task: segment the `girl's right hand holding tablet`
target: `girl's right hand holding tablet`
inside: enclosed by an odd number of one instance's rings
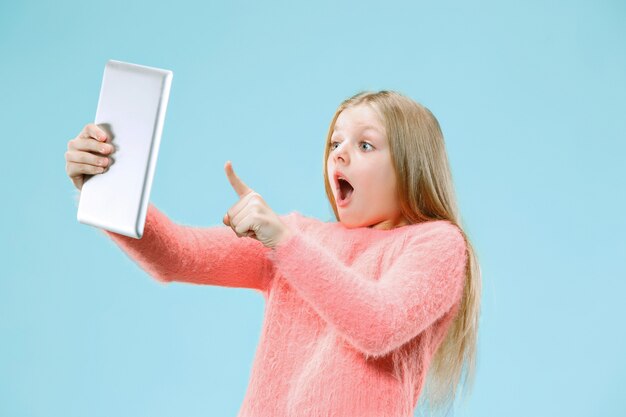
[[[104,155],[112,155],[115,150],[114,145],[106,143],[107,139],[107,134],[94,123],[88,123],[77,136],[68,142],[68,149],[65,154],[66,164],[66,172],[76,188],[81,191],[85,179],[85,175],[93,175],[105,172],[111,163],[111,159]]]

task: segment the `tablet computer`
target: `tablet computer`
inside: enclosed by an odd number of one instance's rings
[[[94,123],[107,132],[108,140],[116,150],[111,156],[108,170],[101,174],[87,176],[80,192],[77,216],[79,222],[138,239],[142,238],[152,182],[155,173],[160,142],[169,96],[173,71],[113,60],[109,60],[105,66]]]

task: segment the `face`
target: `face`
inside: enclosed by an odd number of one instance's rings
[[[356,106],[344,109],[337,118],[331,138],[330,150],[326,167],[328,176],[335,199],[340,222],[348,228],[361,227],[369,227],[379,229],[392,229],[409,223],[401,216],[396,189],[396,176],[392,164],[390,151],[384,127],[378,115],[369,104],[360,104]],[[354,189],[346,200],[342,202],[342,193],[337,176],[345,178]]]

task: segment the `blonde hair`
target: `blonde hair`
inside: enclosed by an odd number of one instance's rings
[[[397,178],[397,188],[401,212],[409,224],[437,220],[447,220],[458,227],[465,238],[467,250],[466,279],[460,307],[450,326],[446,335],[432,359],[423,393],[424,404],[435,412],[450,408],[453,404],[462,375],[465,369],[463,385],[466,394],[470,394],[475,378],[477,338],[480,311],[481,275],[479,263],[469,239],[461,226],[462,221],[457,206],[454,188],[443,136],[439,123],[430,110],[398,92],[384,90],[376,92],[363,91],[343,101],[338,107],[331,121],[326,140],[323,165],[325,189],[336,219],[340,220],[326,168],[330,149],[330,141],[338,115],[348,107],[368,103],[379,116],[385,128],[390,149],[391,159]]]

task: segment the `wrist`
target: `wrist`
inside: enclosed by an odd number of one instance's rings
[[[288,229],[286,229],[283,233],[280,238],[276,244],[272,249],[276,249],[277,246],[282,244],[288,241],[293,235],[293,233]]]

